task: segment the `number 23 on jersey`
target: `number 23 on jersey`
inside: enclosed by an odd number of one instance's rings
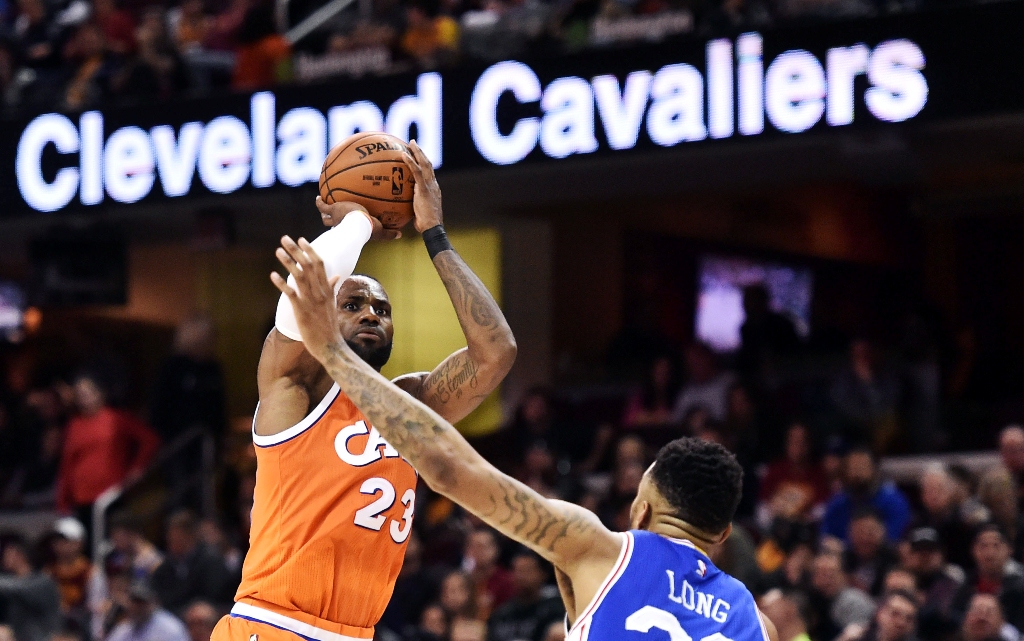
[[[365,480],[360,488],[360,493],[365,495],[380,496],[366,506],[356,511],[354,521],[356,525],[374,531],[380,531],[389,519],[382,514],[394,505],[397,494],[395,489],[391,482],[382,478],[370,478]],[[415,490],[411,488],[405,491],[401,498],[401,502],[405,509],[400,520],[391,520],[389,530],[391,537],[395,542],[400,544],[405,542],[410,534],[415,505]]]
[[[399,458],[399,453],[383,439],[375,427],[370,427],[363,421],[359,421],[340,430],[335,439],[335,449],[339,457],[345,462],[355,467],[365,467],[386,458]],[[358,526],[377,532],[381,531],[388,519],[383,513],[392,508],[397,498],[397,492],[394,486],[388,479],[373,477],[365,480],[360,487],[360,494],[376,497],[372,502],[355,512],[354,523]],[[415,488],[409,488],[402,494],[401,503],[405,508],[400,520],[392,520],[388,529],[393,540],[400,544],[405,542],[410,534],[415,505]],[[360,436],[368,436],[361,453],[352,452],[349,446],[352,439]]]

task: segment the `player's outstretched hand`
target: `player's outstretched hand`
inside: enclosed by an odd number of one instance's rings
[[[362,205],[348,201],[343,201],[330,204],[325,203],[320,196],[316,196],[316,206],[320,213],[323,224],[328,227],[333,227],[340,223],[343,218],[349,215],[365,215],[370,221],[373,228],[371,240],[393,240],[401,237],[400,230],[385,229],[379,219],[371,215]]]
[[[302,237],[297,243],[288,236],[283,236],[275,255],[294,279],[294,288],[277,272],[271,272],[271,281],[291,302],[305,348],[321,362],[327,358],[330,345],[343,342],[339,329],[338,314],[333,285],[327,278],[323,263],[310,244]]]
[[[409,152],[403,154],[403,159],[410,169],[415,180],[413,205],[415,214],[414,227],[420,233],[443,223],[442,202],[441,190],[437,182],[432,164],[416,142],[409,142]]]

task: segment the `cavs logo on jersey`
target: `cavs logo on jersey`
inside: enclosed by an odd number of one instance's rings
[[[385,441],[375,427],[369,427],[366,422],[361,420],[352,425],[345,427],[338,432],[334,443],[337,454],[344,462],[356,467],[363,467],[384,458],[396,458],[400,456],[396,449]],[[353,451],[350,442],[360,436],[368,436],[365,445],[359,452]]]

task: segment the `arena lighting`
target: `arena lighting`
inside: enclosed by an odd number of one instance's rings
[[[417,78],[417,94],[400,97],[384,113],[374,102],[362,101],[330,108],[326,114],[309,107],[293,108],[276,118],[276,98],[272,92],[255,93],[250,100],[250,123],[226,114],[206,122],[187,122],[177,132],[169,125],[157,125],[148,131],[136,126],[125,126],[111,132],[104,143],[104,121],[100,111],[82,113],[78,125],[62,114],[43,114],[32,120],[19,137],[16,160],[17,187],[26,203],[37,211],[50,212],[66,207],[78,193],[82,205],[98,205],[107,196],[120,203],[135,203],[150,194],[158,176],[165,196],[179,197],[189,193],[196,174],[209,191],[221,194],[232,193],[251,181],[253,187],[267,188],[279,181],[289,187],[317,181],[328,148],[357,131],[384,130],[408,141],[412,125],[416,126],[418,142],[437,167],[442,165],[442,80],[438,73],[424,73]],[[42,153],[51,144],[61,156],[78,153],[78,166],[63,166],[49,183],[42,171]]]
[[[588,81],[579,77],[558,77],[543,88],[534,70],[520,62],[500,62],[488,68],[478,79],[470,101],[470,130],[478,153],[494,164],[507,165],[521,161],[539,145],[544,154],[555,159],[598,150],[596,122],[599,118],[611,149],[630,149],[637,144],[646,112],[646,131],[651,141],[666,148],[684,142],[733,136],[737,127],[741,135],[750,136],[764,132],[765,114],[776,129],[788,133],[803,133],[825,118],[829,126],[850,125],[854,119],[854,80],[863,73],[870,84],[863,96],[870,115],[884,122],[902,122],[919,114],[927,102],[928,86],[922,73],[926,60],[918,44],[906,39],[886,40],[872,49],[864,44],[828,49],[824,64],[810,52],[798,49],[784,51],[764,69],[762,37],[756,33],[741,34],[735,45],[725,38],[708,42],[706,75],[690,64],[669,64],[653,72],[640,70],[627,74],[623,88],[614,76],[600,75]],[[542,115],[518,119],[507,136],[498,127],[498,99],[507,91],[520,103],[539,102]]]

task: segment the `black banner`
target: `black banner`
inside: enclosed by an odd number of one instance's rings
[[[807,132],[969,118],[1024,111],[1024,47],[1019,44],[1019,25],[1024,24],[1024,3],[1010,2],[888,18],[747,33],[705,42],[688,39],[626,49],[594,50],[578,55],[540,61],[509,61],[446,71],[283,88],[270,92],[179,102],[140,109],[111,109],[75,114],[41,114],[31,119],[4,123],[1,134],[7,170],[0,181],[4,215],[49,212],[257,189],[290,187],[317,180],[326,150],[355,131],[383,129],[403,138],[415,137],[442,170],[507,166],[525,162],[549,162],[591,154],[630,154],[683,145],[712,146],[719,140],[797,136]]]

